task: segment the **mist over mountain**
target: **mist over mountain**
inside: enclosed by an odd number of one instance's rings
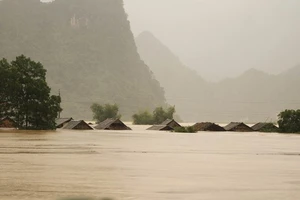
[[[259,121],[275,121],[277,113],[285,109],[297,109],[300,105],[300,93],[298,92],[300,83],[300,65],[292,68],[278,75],[272,75],[256,69],[250,69],[235,78],[229,78],[216,83],[211,83],[204,80],[194,71],[184,65],[176,55],[149,32],[142,32],[136,39],[138,50],[142,58],[150,68],[165,89],[166,97],[169,103],[176,105],[179,114],[185,121],[217,121],[221,122],[236,121],[256,122]]]
[[[205,79],[211,81],[219,81],[225,78],[235,77],[247,70],[253,68],[272,74],[278,74],[293,66],[300,64],[300,42],[299,38],[300,32],[300,1],[296,0],[180,0],[124,0],[125,7],[130,19],[132,30],[136,36],[145,30],[151,31],[155,36],[172,50],[181,60],[186,65],[195,70]]]
[[[149,69],[141,59],[137,51],[134,39],[127,16],[124,10],[122,0],[58,0],[51,3],[42,3],[38,0],[2,0],[0,4],[0,57],[10,59],[22,54],[42,63],[47,70],[47,80],[52,88],[52,92],[58,94],[59,90],[62,96],[64,115],[79,118],[91,119],[90,105],[94,102],[103,103],[119,103],[123,116],[127,118],[137,110],[147,108],[151,109],[156,106],[165,104],[164,92],[159,83],[151,74]]]
[[[199,107],[199,100],[204,101],[204,99],[211,95],[209,90],[209,86],[197,73],[197,72],[191,69],[184,65],[176,55],[167,47],[163,44],[150,32],[145,31],[140,34],[136,39],[136,44],[141,57],[149,67],[154,74],[154,75],[161,84],[161,85],[165,90],[165,95],[167,100],[169,104],[176,106],[176,109],[181,118],[185,120],[195,120],[201,118],[201,113],[194,111],[195,107]]]
[[[119,103],[123,116],[128,119],[134,112],[143,109],[151,109],[156,106],[163,105],[167,102],[171,105],[175,105],[179,115],[184,121],[244,121],[248,122],[270,120],[274,120],[280,111],[287,108],[299,108],[300,97],[298,92],[300,72],[300,67],[296,66],[276,75],[256,69],[265,67],[258,60],[262,58],[255,51],[260,50],[259,46],[252,46],[253,58],[250,64],[239,54],[235,55],[234,70],[225,62],[220,70],[204,63],[201,67],[212,71],[212,76],[218,76],[226,74],[234,78],[230,78],[214,83],[206,81],[204,73],[192,69],[190,65],[186,66],[181,57],[177,55],[178,49],[173,51],[173,46],[165,45],[150,32],[144,32],[137,37],[135,42],[127,16],[124,10],[122,0],[57,0],[51,3],[42,3],[38,0],[2,0],[0,4],[0,58],[4,57],[10,60],[21,54],[28,56],[34,60],[42,62],[48,71],[47,79],[55,94],[61,93],[63,102],[64,116],[72,116],[77,118],[91,119],[90,105],[94,102],[103,103]],[[176,25],[176,30],[191,32],[204,42],[203,33],[217,34],[213,31],[208,29],[202,32],[180,29]],[[232,57],[224,55],[211,54],[214,62],[222,63],[225,58],[232,59]],[[199,53],[197,58],[202,59],[211,50],[219,47],[203,50],[203,45],[197,45],[197,49],[202,49]],[[191,52],[183,43],[187,40],[198,40],[193,37],[184,37],[177,40],[182,44],[182,51]],[[298,52],[297,48],[293,48],[294,43],[286,37],[281,44],[293,44],[290,48],[293,52],[288,59]],[[296,32],[291,32],[292,21],[282,33],[293,36]],[[168,34],[168,38],[175,40],[175,35]],[[274,46],[266,45],[270,53]],[[174,6],[184,5],[175,0]],[[281,65],[285,69],[295,65]],[[255,3],[249,5],[251,9],[256,8]],[[270,58],[278,59],[274,53]],[[294,63],[296,59],[291,59],[289,63]],[[250,67],[252,61],[257,64]],[[279,37],[273,36],[274,42]],[[194,1],[196,7],[199,1]],[[249,52],[242,55],[250,55]],[[226,38],[222,41],[227,42]]]

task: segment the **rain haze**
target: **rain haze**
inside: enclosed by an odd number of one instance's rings
[[[253,122],[260,121],[276,121],[278,113],[285,109],[295,109],[299,107],[300,97],[298,90],[300,67],[300,36],[300,2],[296,0],[184,0],[141,0],[91,1],[60,0],[52,1],[46,0],[42,2],[53,2],[46,5],[35,1],[36,13],[24,12],[31,7],[16,0],[11,2],[19,2],[17,7],[5,0],[0,3],[9,10],[10,5],[16,13],[15,17],[3,11],[1,25],[2,31],[2,49],[1,56],[10,59],[24,53],[45,64],[47,71],[47,78],[53,91],[60,91],[63,107],[63,115],[90,119],[94,118],[89,106],[95,102],[103,104],[109,102],[118,104],[125,120],[131,120],[134,113],[146,110],[150,112],[159,106],[175,106],[178,119],[189,122],[193,122],[201,120],[222,122],[239,121]],[[77,85],[76,92],[69,92],[73,85]],[[17,8],[21,10],[28,6],[21,15]],[[29,25],[33,31],[28,34]],[[96,91],[89,90],[96,86]],[[9,19],[15,23],[8,23]]]
[[[159,106],[175,106],[178,119],[192,123],[199,120],[223,122],[240,121],[254,122],[259,121],[276,121],[278,113],[285,109],[295,109],[299,107],[300,97],[298,90],[300,67],[300,26],[300,2],[296,0],[175,0],[142,0],[90,1],[60,0],[52,1],[46,0],[42,2],[54,2],[44,5],[36,1],[36,13],[25,12],[32,7],[27,4],[22,5],[20,0],[14,0],[21,9],[28,6],[21,16],[15,5],[15,17],[3,11],[1,25],[2,31],[2,49],[1,56],[10,59],[25,53],[37,60],[43,62],[47,70],[47,78],[53,91],[60,91],[63,107],[63,115],[92,119],[92,113],[89,108],[92,103],[97,102],[104,104],[108,102],[118,104],[125,120],[132,120],[132,114],[146,110],[150,112]],[[7,7],[12,6],[5,0],[0,3]],[[69,92],[73,85],[77,85],[76,92]],[[29,26],[35,31],[28,33]],[[89,90],[96,86],[96,91]],[[15,23],[8,23],[9,19]],[[80,35],[77,30],[81,30]]]
[[[253,68],[259,69],[269,73],[279,73],[300,63],[300,41],[299,37],[300,33],[300,1],[295,0],[194,0],[125,0],[125,7],[127,11],[133,32],[136,35],[146,30],[152,32],[176,54],[182,61],[186,65],[197,70],[199,74],[208,80],[218,80],[239,75],[248,69]]]
[[[132,30],[136,36],[144,31],[150,31],[171,49],[182,61],[186,65],[194,69],[203,77],[209,81],[217,81],[229,77],[235,77],[252,68],[259,69],[271,74],[277,74],[287,69],[300,64],[300,41],[299,37],[300,33],[300,1],[296,0],[226,0],[226,1],[214,0],[124,0],[124,5],[128,15]],[[44,0],[45,3],[51,0]]]
[[[9,200],[29,199],[34,200],[135,200],[201,199],[218,200],[300,200],[300,94],[299,90],[300,80],[300,0],[54,0],[0,0],[0,199]]]

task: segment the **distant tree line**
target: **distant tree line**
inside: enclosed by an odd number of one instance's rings
[[[138,112],[132,116],[133,120],[133,124],[140,125],[147,125],[160,124],[167,119],[173,119],[175,111],[175,105],[167,108],[159,107],[155,108],[151,114],[148,110]],[[300,109],[296,110],[286,110],[279,113],[278,116],[279,132],[284,133],[300,133]],[[93,119],[97,121],[97,123],[101,122],[109,118],[119,119],[121,116],[119,113],[119,108],[117,104],[108,104],[102,105],[95,103],[90,107],[93,113]],[[278,130],[275,130],[271,123],[266,126],[260,131],[265,132],[277,132]],[[185,128],[176,129],[175,132],[194,132],[191,127],[183,127]]]
[[[133,123],[137,125],[148,125],[159,124],[163,122],[167,119],[173,119],[173,116],[176,111],[175,110],[175,106],[172,106],[167,108],[159,107],[155,108],[153,112],[151,113],[148,111],[140,111],[139,113],[135,114],[132,116],[133,120]],[[93,119],[98,123],[99,123],[109,118],[118,119],[122,118],[120,113],[119,115],[119,106],[116,104],[106,104],[102,105],[97,103],[93,103],[90,107],[93,113]]]
[[[60,106],[61,100],[60,96],[50,95],[51,90],[47,84],[46,79],[46,71],[41,63],[33,61],[23,55],[22,55],[9,63],[6,59],[0,60],[0,117],[11,117],[16,123],[17,128],[22,129],[46,130],[55,129],[55,119],[62,110]]]
[[[155,108],[153,112],[151,113],[148,111],[140,111],[139,113],[135,114],[132,116],[133,120],[133,123],[139,125],[147,125],[160,124],[166,120],[167,119],[173,119],[174,113],[176,112],[175,107],[176,106],[172,106],[167,108],[159,107]]]

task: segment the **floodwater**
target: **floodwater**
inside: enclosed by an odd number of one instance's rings
[[[7,200],[55,200],[70,197],[88,197],[94,199],[109,197],[119,200],[212,200],[300,200],[300,135],[265,134],[259,133],[207,133],[187,134],[165,133],[144,131],[142,127],[136,127],[133,131],[122,132],[118,131],[70,131],[60,130],[56,132],[16,132],[0,131],[0,199]]]

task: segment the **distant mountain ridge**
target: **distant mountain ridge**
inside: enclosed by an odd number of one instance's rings
[[[210,83],[205,81],[196,73],[182,64],[178,57],[173,53],[152,34],[148,32],[144,32],[136,38],[138,50],[142,58],[150,68],[165,89],[166,97],[170,103],[176,105],[179,114],[185,121],[211,121],[218,122],[241,121],[249,122],[264,121],[272,121],[276,120],[276,115],[281,111],[285,109],[296,109],[300,107],[300,95],[299,91],[300,79],[300,66],[297,66],[279,75],[271,75],[255,69],[248,70],[236,78],[229,78],[216,83]]]
[[[123,7],[123,0],[57,0],[51,3],[42,3],[38,0],[2,0],[0,4],[0,58],[14,59],[18,55],[22,54],[42,63],[48,71],[47,78],[53,93],[61,92],[64,111],[63,115],[78,118],[91,119],[92,115],[89,107],[93,102],[104,103],[118,103],[124,118],[130,119],[133,113],[145,107],[151,109],[166,103],[163,89],[158,82],[151,74],[149,69],[141,59],[137,51],[133,35],[130,29],[130,25]]]
[[[210,95],[209,87],[208,83],[199,76],[196,71],[192,70],[184,65],[176,55],[167,47],[163,44],[151,33],[146,31],[137,36],[135,40],[141,57],[149,67],[154,74],[157,79],[165,90],[166,98],[169,104],[177,106],[175,107],[180,117],[186,120],[190,120],[194,119],[198,117],[198,113],[192,112],[195,110],[191,109],[198,104],[197,99],[203,99],[202,96],[205,95]]]

